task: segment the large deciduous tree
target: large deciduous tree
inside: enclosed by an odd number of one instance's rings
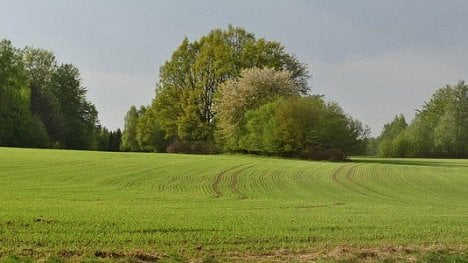
[[[160,76],[155,99],[152,106],[160,121],[161,127],[167,138],[186,141],[203,141],[208,142],[213,141],[216,120],[215,101],[215,95],[220,85],[228,80],[237,78],[242,69],[255,67],[262,68],[273,68],[277,70],[288,70],[291,74],[292,80],[303,94],[308,92],[307,83],[308,73],[306,67],[292,55],[286,52],[284,48],[280,43],[263,39],[256,39],[253,34],[249,33],[243,29],[230,26],[227,30],[216,29],[196,41],[192,42],[185,38],[169,60],[160,68]]]

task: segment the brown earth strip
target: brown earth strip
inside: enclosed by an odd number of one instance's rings
[[[135,259],[139,261],[137,262],[157,262],[160,258],[162,256],[142,252],[136,251],[127,253],[111,251],[112,252],[104,251],[95,251],[94,256],[99,258],[116,260],[117,259]]]
[[[195,247],[193,253],[184,254],[176,255],[177,263],[182,259],[187,262],[317,262],[399,262],[468,262],[468,244],[446,245],[434,242],[429,242],[424,244],[411,246],[393,245],[387,245],[376,247],[350,246],[342,246],[332,247],[328,246],[312,247],[300,249],[278,249],[263,251],[232,251],[205,249],[201,246]],[[91,257],[103,259],[106,262],[157,262],[160,260],[171,260],[172,255],[163,254],[153,251],[143,251],[138,249],[134,250],[126,251],[113,250],[109,251],[103,250],[88,252],[76,250],[46,251],[40,251],[30,248],[21,250],[13,254],[0,252],[0,262],[7,254],[20,256],[18,263],[23,259],[28,261],[33,258],[40,262],[48,262],[48,259],[53,259],[57,256],[66,262],[81,262],[85,259]]]
[[[368,196],[368,194],[364,192],[360,191],[355,188],[351,187],[343,182],[338,177],[340,173],[345,167],[349,167],[349,168],[344,176],[346,179],[354,184],[355,184],[355,182],[351,180],[351,176],[353,173],[356,167],[360,165],[358,164],[359,165],[348,166],[344,166],[344,165],[338,168],[332,175],[332,179],[338,184],[350,191],[358,193],[362,195]]]
[[[246,164],[240,164],[242,165],[238,165],[225,170],[220,173],[216,175],[215,180],[212,185],[212,188],[215,193],[215,198],[219,198],[223,196],[223,194],[220,188],[220,185],[224,177],[224,175],[230,171],[231,171],[240,167],[244,166]]]
[[[455,262],[466,262],[468,259],[467,246],[452,247],[448,246],[438,245],[404,246],[394,246],[390,245],[381,247],[359,247],[347,246],[313,249],[303,249],[299,250],[281,249],[259,253],[252,253],[232,252],[227,254],[228,261],[241,262],[326,262],[426,262],[426,260],[420,261],[432,253],[441,259],[445,256],[459,256],[460,261]],[[437,261],[429,261],[432,262],[439,262]]]
[[[256,165],[254,164],[255,165],[250,165],[245,167],[240,170],[236,171],[236,173],[232,176],[231,181],[230,188],[232,192],[238,195],[240,199],[247,199],[248,197],[248,196],[242,193],[238,188],[238,183],[240,174],[244,171]]]

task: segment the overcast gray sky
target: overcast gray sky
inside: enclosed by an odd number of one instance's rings
[[[294,53],[303,62],[307,63],[313,76],[310,85],[314,93],[324,94],[328,100],[336,101],[350,114],[370,126],[374,135],[378,135],[384,123],[388,122],[397,114],[402,113],[410,120],[414,115],[414,110],[420,107],[436,89],[446,84],[454,84],[462,79],[468,80],[468,1],[458,0],[392,0],[320,1],[292,0],[288,1],[256,0],[178,0],[157,1],[97,0],[66,1],[62,0],[0,0],[0,38],[10,39],[16,47],[33,46],[52,50],[60,62],[72,63],[80,69],[84,84],[89,90],[88,96],[97,106],[101,123],[111,129],[122,127],[124,116],[130,105],[149,105],[153,97],[158,69],[177,47],[185,35],[191,40],[197,39],[214,28],[226,28],[228,24],[243,27],[257,36],[279,41],[284,44],[288,52]]]

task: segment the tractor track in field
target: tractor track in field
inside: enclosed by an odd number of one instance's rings
[[[230,187],[231,191],[238,195],[240,199],[247,199],[248,197],[248,196],[244,194],[238,189],[238,184],[240,173],[250,168],[255,166],[255,164],[247,166],[245,166],[239,170],[232,176],[231,181]]]
[[[223,196],[223,194],[221,190],[220,189],[220,185],[223,179],[225,174],[230,171],[243,166],[244,164],[240,165],[235,166],[223,171],[220,173],[216,175],[215,180],[212,185],[212,188],[215,193],[215,198],[219,198]]]
[[[361,166],[364,164],[359,164],[350,168],[350,169],[346,175],[346,177],[349,181],[367,191],[378,195],[383,195],[381,196],[385,195],[377,191],[358,182],[357,180],[353,179],[352,174],[353,174],[356,167]],[[366,193],[365,195],[367,195]]]
[[[360,191],[357,189],[346,184],[341,180],[339,179],[339,175],[343,169],[349,167],[349,168],[344,176],[344,178],[345,178],[354,184],[360,186],[354,182],[351,178],[355,168],[360,165],[358,164],[359,165],[348,166],[342,165],[344,166],[339,167],[331,176],[333,180],[334,181],[338,184],[350,191],[358,193],[362,195],[368,196],[368,193],[367,193]]]
[[[161,192],[166,190],[166,188],[168,188],[171,184],[176,182],[178,179],[178,178],[174,176],[175,177],[170,177],[172,178],[168,180],[166,184],[162,184],[158,185],[158,190],[161,191]],[[155,185],[153,185],[152,188],[155,188]]]
[[[220,188],[221,182],[223,181],[225,174],[231,171],[244,166],[247,164],[242,164],[240,165],[234,166],[228,169],[227,169],[216,175],[215,180],[212,185],[212,188],[215,193],[215,198],[219,198],[223,196],[223,193]],[[240,193],[240,192],[237,188],[237,184],[238,178],[234,179],[236,180],[232,179],[231,183],[231,189],[236,189],[236,191]],[[239,171],[237,174],[247,169],[254,165],[251,165]],[[235,181],[235,184],[232,182],[233,181]]]
[[[338,176],[344,168],[348,167],[344,165],[342,166],[341,166],[333,172],[333,173],[331,177],[333,180],[334,181],[338,184],[346,188],[349,188],[341,182],[338,178]]]

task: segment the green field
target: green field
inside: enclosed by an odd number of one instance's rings
[[[39,260],[52,262],[61,261],[169,261],[308,261],[313,260],[386,261],[444,261],[463,262],[468,259],[468,160],[390,159],[355,159],[345,163],[318,162],[235,155],[192,155],[94,152],[0,148],[0,262]]]

